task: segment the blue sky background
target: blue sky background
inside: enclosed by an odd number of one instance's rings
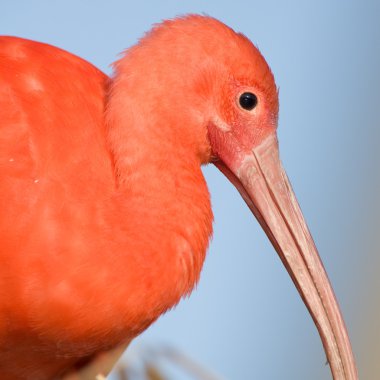
[[[247,35],[260,49],[273,69],[280,92],[280,112],[279,135],[282,158],[336,292],[350,332],[362,379],[374,378],[370,366],[380,354],[379,344],[370,347],[372,332],[378,330],[372,308],[378,298],[375,287],[379,262],[374,259],[379,249],[368,242],[370,237],[377,238],[369,215],[373,210],[379,187],[373,178],[377,171],[379,134],[380,66],[380,1],[248,1],[236,0],[232,2],[210,1],[98,1],[3,1],[0,6],[0,33],[20,36],[57,45],[90,61],[109,74],[109,66],[122,50],[132,45],[153,23],[184,13],[208,13]],[[131,349],[158,343],[169,344],[179,348],[226,379],[294,380],[299,379],[321,380],[331,378],[316,329],[285,270],[266,237],[234,188],[215,168],[210,166],[204,170],[211,192],[215,217],[214,236],[199,286],[192,296],[162,318],[136,341]]]

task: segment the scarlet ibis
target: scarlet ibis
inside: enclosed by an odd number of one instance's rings
[[[114,64],[114,73],[110,79],[91,64],[56,47],[15,37],[1,37],[0,42],[0,203],[1,264],[0,269],[0,370],[2,379],[46,379],[57,378],[99,353],[131,340],[192,290],[199,277],[212,229],[212,214],[209,194],[201,169],[201,164],[214,163],[236,187],[272,242],[311,314],[318,329],[335,379],[358,379],[347,332],[334,294],[279,158],[276,134],[278,115],[278,93],[270,68],[256,47],[243,35],[209,16],[189,15],[158,24]]]

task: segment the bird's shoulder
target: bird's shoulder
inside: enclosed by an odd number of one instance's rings
[[[27,231],[34,231],[39,228],[45,229],[53,225],[52,221],[63,220],[73,215],[81,220],[81,215],[87,215],[83,210],[87,210],[101,194],[107,195],[107,191],[112,188],[114,179],[111,159],[106,142],[106,130],[104,122],[104,114],[108,77],[91,64],[80,58],[63,50],[46,44],[14,37],[0,37],[0,208],[2,212],[0,219],[0,236],[6,236],[8,240],[16,239]],[[10,246],[3,242],[3,248]]]
[[[0,177],[14,181],[24,181],[35,183],[47,178],[54,178],[58,181],[74,181],[77,175],[83,180],[88,179],[96,173],[103,175],[110,170],[110,161],[105,142],[104,107],[109,78],[93,65],[77,56],[51,45],[15,37],[4,36],[0,40]]]

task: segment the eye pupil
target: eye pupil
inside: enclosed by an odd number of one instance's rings
[[[242,94],[239,99],[239,103],[242,108],[246,110],[251,110],[256,107],[256,106],[258,102],[257,96],[255,94],[248,92],[246,92]]]

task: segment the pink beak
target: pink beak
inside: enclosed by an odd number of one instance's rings
[[[259,145],[252,149],[252,152],[246,155],[237,167],[229,168],[221,161],[214,163],[236,187],[268,236],[286,268],[310,313],[317,327],[335,380],[357,380],[358,376],[350,343],[344,322],[336,299],[328,278],[289,181],[280,161],[277,138],[275,134],[271,134]]]

